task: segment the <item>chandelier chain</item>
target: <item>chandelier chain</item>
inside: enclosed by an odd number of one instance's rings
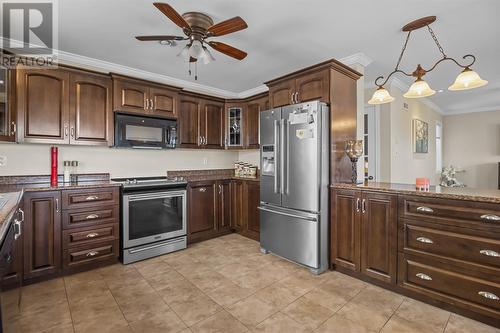
[[[405,51],[410,37],[411,31],[408,31],[408,33],[404,44],[398,60],[395,70],[398,70],[403,57]]]
[[[427,27],[433,39],[439,50],[445,59],[448,56],[445,53],[443,48],[439,42],[434,32],[430,26],[428,24]]]

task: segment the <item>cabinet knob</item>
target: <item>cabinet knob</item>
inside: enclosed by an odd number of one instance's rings
[[[495,300],[500,300],[500,298],[496,295],[492,293],[484,291],[479,291],[478,294],[483,297],[488,299]]]
[[[432,281],[432,279],[429,275],[422,273],[417,273],[416,276],[421,279],[424,280],[428,281]]]
[[[496,215],[492,214],[485,214],[481,216],[480,217],[480,218],[487,221],[491,221],[495,222],[500,221],[500,217]]]
[[[500,257],[500,254],[498,252],[491,250],[480,250],[480,254],[481,254],[492,257]]]
[[[88,257],[92,257],[97,255],[100,253],[97,251],[90,251],[85,255]]]
[[[98,236],[99,236],[99,234],[94,232],[92,232],[88,234],[87,233],[86,238],[94,238]]]
[[[433,244],[434,243],[431,239],[424,237],[419,237],[415,239],[418,240],[416,241],[423,243],[429,244]]]
[[[420,206],[416,208],[417,212],[432,213],[435,211],[431,208],[424,206]]]

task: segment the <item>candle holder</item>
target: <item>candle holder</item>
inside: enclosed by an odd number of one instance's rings
[[[357,162],[359,158],[363,155],[363,140],[348,140],[347,142],[346,140],[346,145],[345,149],[346,153],[350,159],[352,164],[352,179],[351,179],[353,184],[358,184],[357,175]],[[358,182],[361,183],[363,182]]]

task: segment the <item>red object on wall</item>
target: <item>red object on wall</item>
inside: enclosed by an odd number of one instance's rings
[[[56,147],[51,147],[51,186],[57,186],[58,182],[58,173],[57,169],[58,163],[58,148]]]

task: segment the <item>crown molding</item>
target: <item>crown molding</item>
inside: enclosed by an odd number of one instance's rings
[[[447,111],[442,115],[446,116],[457,115],[473,113],[484,112],[489,112],[500,111],[500,105],[496,105],[498,106],[484,107],[473,109],[451,110]]]
[[[238,95],[238,99],[242,99],[256,95],[261,93],[266,92],[269,90],[267,86],[264,84],[263,84],[259,86],[251,89],[249,89],[239,93]]]

